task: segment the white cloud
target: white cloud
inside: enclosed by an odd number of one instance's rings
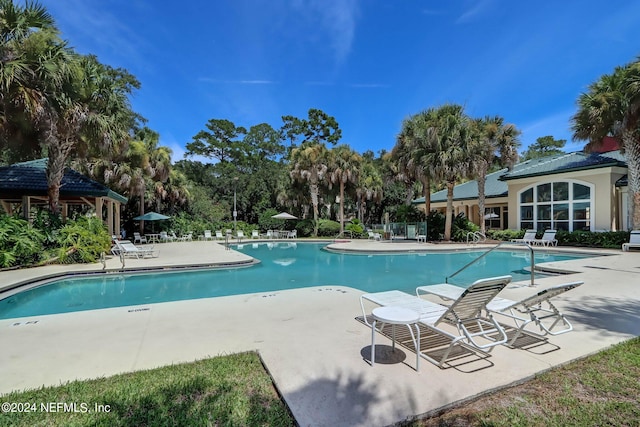
[[[122,18],[115,15],[101,2],[94,2],[83,0],[66,0],[62,3],[55,2],[45,5],[55,18],[57,26],[61,29],[64,38],[68,39],[71,45],[82,53],[94,53],[99,50],[103,55],[98,59],[113,66],[118,66],[122,59],[140,64],[145,62],[143,53],[147,51],[149,46],[138,34],[135,30],[125,25]]]
[[[215,79],[204,77],[197,79],[200,81],[209,83],[220,84],[236,84],[259,85],[266,85],[277,84],[277,82],[269,80],[258,80],[260,79],[252,80],[225,80]]]
[[[491,0],[485,0],[481,1],[475,1],[471,2],[471,7],[463,12],[463,14],[459,16],[455,22],[457,24],[465,24],[471,22],[475,20],[483,14],[489,7],[493,1]]]
[[[322,32],[322,39],[328,39],[328,42],[332,49],[336,62],[341,63],[347,58],[350,53],[355,35],[356,25],[356,20],[358,15],[359,9],[357,0],[313,0],[309,1],[298,1],[294,3],[294,7],[299,13],[303,14],[307,20],[321,24],[316,29]],[[306,28],[307,31],[314,29],[314,24]]]

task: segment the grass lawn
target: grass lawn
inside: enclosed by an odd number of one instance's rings
[[[0,398],[0,403],[13,402],[22,406],[13,408],[23,410],[27,407],[33,412],[12,413],[4,410],[0,417],[0,426],[244,426],[293,426],[294,422],[286,407],[279,397],[257,353],[242,353],[237,355],[223,356],[194,362],[86,381],[76,381],[60,386],[9,394]],[[66,408],[58,403],[67,404]]]
[[[0,416],[0,426],[202,426],[294,426],[295,422],[277,393],[257,354],[243,353],[89,381],[77,381],[60,386],[9,394],[0,398],[0,403],[15,402],[15,409],[32,410],[21,413],[4,411]],[[407,423],[411,427],[452,426],[636,426],[640,425],[640,337],[597,354],[545,373],[528,382],[490,394],[431,418]]]
[[[406,425],[413,427],[426,427],[503,426],[507,427],[518,426],[640,426],[640,338],[635,338],[592,356],[546,372],[523,384],[496,392],[432,418],[415,421]]]

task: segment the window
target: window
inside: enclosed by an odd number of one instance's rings
[[[485,216],[484,214],[485,228],[488,229],[501,229],[501,207],[491,207],[489,208],[485,208]]]
[[[559,181],[537,184],[521,191],[519,195],[519,224],[521,229],[535,229],[540,230],[551,229],[572,231],[577,230],[592,230],[591,210],[593,205],[592,194],[592,185],[569,181]]]

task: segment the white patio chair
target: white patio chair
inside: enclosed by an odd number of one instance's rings
[[[534,239],[532,243],[536,245],[549,246],[557,246],[558,241],[554,238],[557,232],[556,230],[545,230],[545,231],[542,238],[540,239]]]
[[[209,240],[213,240],[213,238],[211,230],[204,230],[204,234],[199,238],[202,240],[208,241]]]
[[[139,232],[134,232],[134,239],[133,243],[139,243],[144,244],[148,243],[146,236],[141,236]]]
[[[623,243],[622,246],[622,250],[625,251],[629,251],[630,248],[640,248],[640,230],[633,230],[630,234],[630,238],[628,243]]]
[[[236,238],[238,242],[241,242],[245,237],[244,232],[241,230],[237,230],[236,233]]]
[[[252,230],[252,233],[251,238],[253,239],[257,239],[259,238],[259,234],[258,230]]]
[[[511,239],[510,242],[519,243],[533,244],[533,243],[536,239],[536,230],[532,229],[527,229],[524,234],[523,238]]]
[[[161,232],[160,235],[160,241],[163,242],[170,242],[174,240],[174,237],[170,235],[166,232]]]
[[[193,233],[188,233],[185,235],[183,235],[177,240],[182,241],[192,241],[193,239]]]

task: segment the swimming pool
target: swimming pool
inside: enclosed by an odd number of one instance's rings
[[[65,279],[16,294],[0,301],[0,319],[12,318],[165,302],[318,286],[347,286],[370,292],[399,289],[413,294],[417,286],[444,282],[445,278],[481,254],[485,250],[438,253],[372,254],[355,254],[333,253],[321,249],[325,244],[283,242],[240,245],[235,249],[262,261],[257,265],[245,268],[135,274],[112,274],[100,276]],[[510,274],[517,280],[529,280],[530,274],[523,269],[530,266],[529,254],[522,251],[495,251],[456,277],[454,283],[467,285],[479,278]],[[585,256],[561,254],[545,254],[543,261],[536,258],[536,263],[580,258]]]

